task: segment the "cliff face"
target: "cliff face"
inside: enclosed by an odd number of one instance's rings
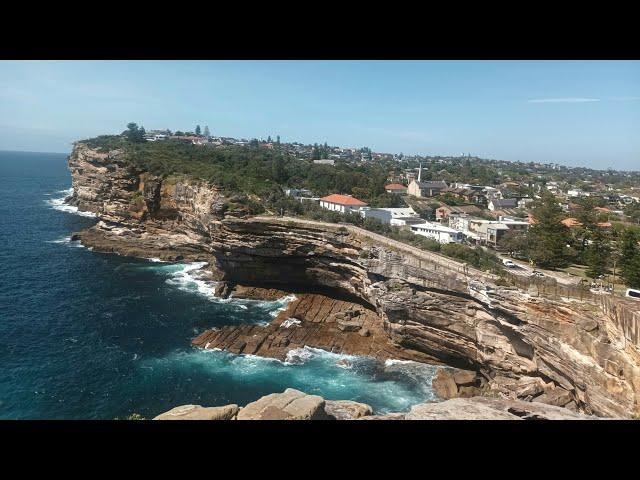
[[[103,221],[79,235],[83,242],[97,250],[144,257],[209,261],[215,279],[238,284],[278,287],[288,291],[321,290],[347,295],[376,312],[387,335],[395,345],[433,357],[448,364],[481,372],[487,380],[487,389],[504,395],[526,399],[549,398],[550,392],[566,391],[562,405],[603,416],[628,416],[639,412],[640,358],[637,342],[629,341],[628,324],[623,326],[614,310],[574,301],[536,297],[514,289],[496,287],[491,276],[427,252],[423,252],[353,227],[274,217],[249,217],[240,209],[228,210],[226,200],[213,185],[181,178],[162,179],[127,167],[120,152],[98,153],[78,144],[69,158],[74,190],[71,202],[83,210],[95,211]],[[485,284],[472,287],[478,279]],[[638,314],[630,314],[636,322]]]

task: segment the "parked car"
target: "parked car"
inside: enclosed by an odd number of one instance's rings
[[[636,289],[632,289],[630,288],[626,290],[626,292],[625,296],[630,298],[639,299],[640,299],[640,290]]]
[[[544,274],[542,272],[535,270],[532,271],[532,276],[540,277],[544,277]]]
[[[503,259],[503,263],[506,267],[511,268],[515,268],[516,266],[516,264],[512,261],[508,259]]]

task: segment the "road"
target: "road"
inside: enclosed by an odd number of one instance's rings
[[[510,257],[497,252],[486,247],[482,247],[489,251],[490,251],[501,259],[507,259],[512,261],[517,266],[514,268],[510,268],[509,271],[513,274],[526,277],[531,277],[534,269],[530,264]],[[547,277],[555,278],[560,283],[567,285],[575,285],[581,282],[579,277],[562,272],[546,270],[547,269],[536,268],[535,270],[542,272]]]

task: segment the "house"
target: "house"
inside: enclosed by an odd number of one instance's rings
[[[476,215],[481,213],[483,209],[481,209],[475,205],[470,205],[454,206],[444,205],[436,209],[436,219],[439,221],[448,218],[452,214],[459,214]]]
[[[386,192],[392,194],[398,194],[398,195],[407,193],[407,187],[404,185],[397,183],[392,183],[384,186]]]
[[[589,193],[579,189],[571,189],[567,191],[567,195],[570,197],[574,198],[578,197],[589,196]]]
[[[350,213],[357,212],[362,207],[366,207],[368,204],[349,195],[332,194],[327,196],[320,198],[320,207],[332,211],[336,211],[342,213]]]
[[[405,226],[424,222],[424,219],[420,218],[412,208],[379,208],[363,207],[358,211],[363,219],[373,218],[383,223],[395,226]]]
[[[561,221],[561,223],[569,228],[574,228],[579,227],[583,225],[580,221],[573,217],[568,217]],[[611,228],[612,224],[609,222],[599,222],[595,224],[597,225],[597,227],[604,229]]]
[[[510,209],[517,208],[517,200],[514,198],[502,199],[496,198],[492,198],[488,203],[488,209],[492,211],[500,209]]]
[[[206,140],[201,137],[195,136],[177,136],[176,135],[169,137],[172,139],[185,141],[190,142],[193,144],[200,145],[207,142],[206,141]]]
[[[311,197],[314,195],[313,194],[310,190],[306,189],[299,189],[291,188],[285,190],[285,195],[295,198],[304,197]]]
[[[517,201],[517,207],[521,209],[525,209],[529,207],[534,201],[534,199],[530,198],[522,198]]]
[[[335,163],[335,160],[331,159],[317,159],[312,161],[315,164],[332,165],[332,167]]]
[[[486,225],[486,235],[485,239],[487,244],[491,244],[496,246],[503,237],[509,230],[509,227],[503,223],[490,223]]]
[[[457,230],[434,223],[428,222],[417,224],[410,226],[412,233],[432,239],[444,244],[453,243],[460,243],[463,239],[463,234]]]

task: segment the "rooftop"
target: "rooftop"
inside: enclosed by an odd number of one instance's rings
[[[332,194],[319,199],[322,201],[328,202],[341,205],[358,206],[365,206],[368,204],[364,202],[351,196],[338,194]]]

